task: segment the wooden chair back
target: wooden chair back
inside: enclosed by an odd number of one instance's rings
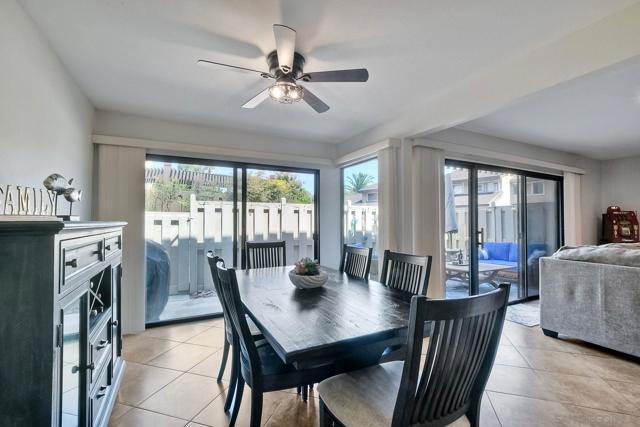
[[[432,256],[419,256],[389,251],[385,249],[384,253],[382,269],[379,281],[390,288],[397,289],[413,294],[426,296],[430,276]]]
[[[233,340],[232,345],[239,345],[240,352],[240,356],[243,361],[242,365],[247,366],[253,383],[262,380],[262,371],[260,359],[257,349],[247,322],[243,304],[240,297],[235,269],[229,268],[225,268],[223,262],[218,262],[216,266],[223,302],[223,309],[226,313],[233,330]]]
[[[430,300],[422,296],[413,296],[411,306],[407,358],[405,363],[393,417],[392,426],[413,426],[436,427],[446,426],[467,413],[469,420],[478,419],[482,395],[494,362],[503,326],[509,294],[510,285],[501,285],[499,289],[483,295],[451,300]],[[431,320],[432,330],[424,369],[419,373],[420,366],[424,323]]]
[[[223,313],[225,332],[230,343],[231,343],[232,335],[231,325],[228,317],[227,310],[224,309],[224,305],[225,303],[223,299],[217,269],[216,267],[218,263],[222,263],[223,267],[225,264],[224,260],[220,256],[214,255],[212,251],[208,251],[207,255],[207,259],[210,269],[214,286],[215,291],[223,309]]]
[[[247,269],[286,266],[286,245],[285,241],[273,241],[271,242],[246,242],[245,246],[247,265]]]
[[[344,244],[340,266],[340,271],[345,273],[352,277],[367,280],[369,277],[372,255],[372,248],[360,248]]]

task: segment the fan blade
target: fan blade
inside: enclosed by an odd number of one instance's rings
[[[269,88],[267,88],[262,91],[253,97],[242,105],[242,108],[249,108],[247,109],[255,108],[269,97]]]
[[[305,73],[298,79],[307,82],[366,82],[369,77],[368,69],[360,69],[340,70],[319,72]]]
[[[303,87],[303,100],[317,112],[319,113],[323,113],[329,110],[330,107],[321,100],[310,91],[306,88]]]
[[[292,71],[295,49],[296,31],[286,26],[274,23],[273,28],[275,39],[279,66],[282,71],[286,74]]]
[[[219,66],[226,67],[237,70],[251,72],[260,74],[263,78],[275,78],[274,76],[267,72],[237,66],[221,63],[201,59],[197,61],[197,65],[208,67],[216,68]]]

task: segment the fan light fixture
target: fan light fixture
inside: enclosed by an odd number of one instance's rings
[[[304,95],[302,87],[299,86],[294,83],[290,82],[282,81],[284,82],[278,82],[269,88],[269,96],[274,100],[283,103],[290,104],[302,100]]]

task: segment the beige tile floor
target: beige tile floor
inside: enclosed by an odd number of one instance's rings
[[[605,426],[610,427],[640,426],[640,366],[639,362],[575,340],[556,340],[544,336],[539,328],[529,328],[508,321],[505,325],[499,351],[483,401],[481,427]],[[222,427],[227,425],[228,419],[222,408],[226,394],[228,370],[222,383],[217,383],[215,377],[220,362],[223,332],[221,319],[151,329],[141,334],[125,337],[124,358],[128,361],[125,376],[109,425],[115,427]],[[313,392],[307,404],[292,391],[267,393],[264,402],[262,424],[271,427],[302,427],[318,425],[318,398]],[[245,394],[237,426],[247,426],[249,422],[249,395]]]

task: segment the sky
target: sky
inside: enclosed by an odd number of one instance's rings
[[[377,159],[373,159],[344,168],[344,175],[345,179],[355,173],[356,174],[361,173],[359,172],[365,173],[373,177],[376,184],[378,181],[378,163]]]

